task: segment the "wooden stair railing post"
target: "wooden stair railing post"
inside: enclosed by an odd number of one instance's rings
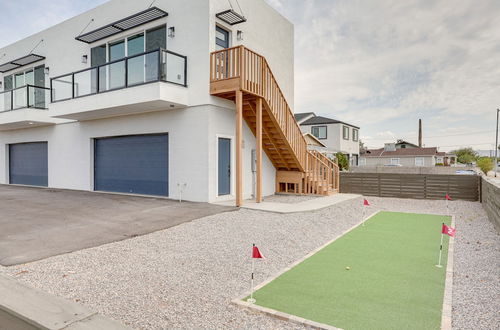
[[[257,98],[256,113],[256,156],[256,172],[257,170],[256,177],[256,202],[259,203],[262,201],[262,141],[262,98]]]
[[[243,94],[241,90],[236,91],[236,128],[236,142],[235,146],[236,152],[236,206],[238,207],[242,206],[243,202],[243,174],[242,165],[243,167],[242,158],[242,132],[243,110]]]

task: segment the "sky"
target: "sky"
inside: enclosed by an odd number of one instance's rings
[[[479,149],[494,149],[496,109],[500,107],[500,1],[496,0],[404,0],[266,0],[295,25],[295,112],[310,112],[344,121],[361,127],[360,136],[367,147],[376,148],[400,138],[417,143],[418,119],[423,119],[424,146],[438,146],[443,151],[469,146]],[[76,1],[72,0],[1,0],[0,48],[101,4],[107,0]]]

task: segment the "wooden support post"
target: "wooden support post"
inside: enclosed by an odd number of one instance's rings
[[[236,152],[236,206],[238,207],[242,206],[243,202],[243,173],[242,152],[243,154],[242,145],[242,137],[243,107],[243,98],[242,91],[238,90],[236,93],[236,121],[235,125],[236,133],[236,142],[235,146]]]
[[[258,203],[262,202],[262,181],[263,177],[262,172],[262,98],[257,98],[256,113],[256,202]]]

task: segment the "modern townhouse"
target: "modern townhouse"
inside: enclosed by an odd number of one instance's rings
[[[359,135],[360,127],[334,119],[318,116],[312,112],[306,113],[296,113],[295,117],[300,126],[301,130],[305,134],[309,133],[316,137],[326,147],[320,148],[314,146],[313,149],[320,150],[331,157],[336,153],[340,152],[346,155],[351,166],[357,166],[359,158]]]
[[[158,0],[151,4],[151,0],[112,0],[98,7],[1,49],[0,72],[0,183],[159,196],[209,202],[233,200],[240,206],[244,199],[254,197],[259,201],[265,196],[277,192],[309,194],[330,194],[338,191],[338,167],[321,154],[307,150],[307,144],[293,116],[294,84],[294,26],[262,0],[239,0],[239,4],[224,0]]]

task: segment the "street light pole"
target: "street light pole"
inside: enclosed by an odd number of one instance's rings
[[[496,133],[495,152],[495,177],[497,177],[498,167],[498,156],[499,146],[498,142],[499,128],[499,119],[500,109],[497,109],[496,124]]]

